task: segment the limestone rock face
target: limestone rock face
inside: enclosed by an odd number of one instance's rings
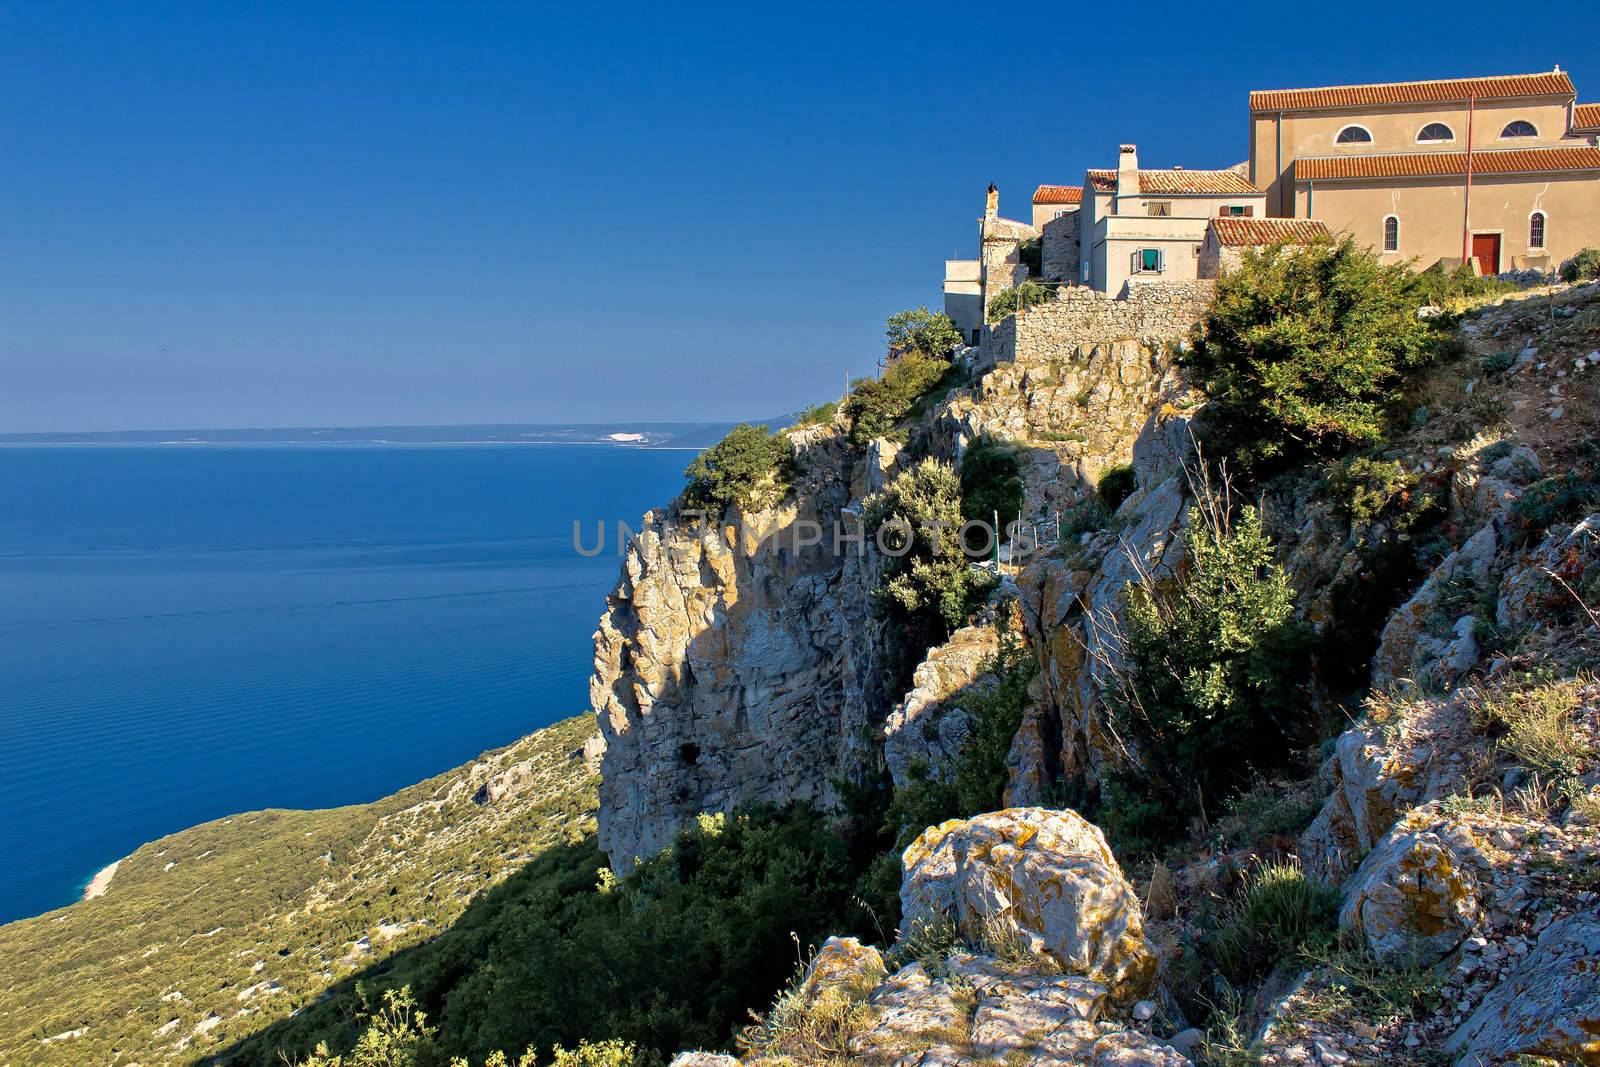
[[[1538,937],[1536,947],[1498,988],[1491,990],[1467,1020],[1451,1037],[1446,1050],[1458,1056],[1455,1062],[1470,1067],[1508,1062],[1522,1055],[1545,1057],[1561,1062],[1600,1063],[1600,919],[1590,912],[1570,916],[1548,925]]]
[[[1341,882],[1374,847],[1401,814],[1412,807],[1461,790],[1467,776],[1464,755],[1472,743],[1468,715],[1458,699],[1430,698],[1394,705],[1392,718],[1379,723],[1366,718],[1338,737],[1331,763],[1333,790],[1309,828],[1302,835],[1299,853],[1309,873],[1329,882]]]
[[[995,678],[984,673],[999,651],[999,634],[994,624],[961,627],[942,645],[932,649],[914,672],[911,690],[890,713],[884,727],[884,759],[897,788],[912,782],[912,765],[920,763],[934,780],[946,780],[971,732],[971,717],[961,706],[961,694],[994,687]]]
[[[600,843],[620,872],[670,843],[675,830],[701,811],[728,811],[748,801],[832,803],[830,780],[855,778],[872,758],[870,738],[886,711],[876,672],[881,661],[868,593],[875,583],[872,558],[846,544],[834,551],[833,530],[860,531],[845,510],[872,481],[872,459],[858,464],[838,433],[828,428],[795,433],[800,474],[794,495],[774,508],[742,515],[736,510],[705,524],[659,512],[649,513],[624,559],[623,573],[596,634],[591,696],[605,742],[599,816]]]
[[[1102,982],[1118,1003],[1135,999],[1150,990],[1157,960],[1143,933],[1139,902],[1098,829],[1074,812],[1018,807],[946,823],[927,829],[904,853],[901,893],[903,931],[951,920],[971,943],[982,944],[1018,939],[1035,955],[1048,957],[1068,973]]]
[[[886,969],[882,955],[875,947],[863,944],[855,937],[835,937],[827,939],[819,948],[802,981],[800,992],[804,997],[813,998],[828,990],[842,986],[858,985],[863,982],[873,983],[884,977]]]
[[[1500,584],[1496,613],[1496,624],[1509,631],[1520,630],[1534,618],[1555,608],[1566,608],[1573,604],[1571,593],[1560,587],[1563,581],[1572,591],[1586,588],[1600,569],[1600,514],[1593,514],[1568,529],[1556,529],[1530,553],[1510,568]]]
[[[1413,596],[1391,618],[1384,629],[1373,661],[1372,688],[1382,691],[1403,680],[1430,681],[1448,687],[1476,664],[1479,649],[1473,636],[1476,619],[1469,611],[1451,611],[1451,593],[1463,589],[1486,589],[1493,585],[1492,570],[1501,539],[1496,522],[1490,521],[1447,558],[1429,576]],[[1450,616],[1441,627],[1437,620],[1442,612]]]
[[[1361,933],[1375,958],[1390,965],[1431,964],[1458,947],[1472,932],[1482,917],[1479,885],[1469,860],[1457,852],[1447,834],[1396,826],[1371,853],[1353,877],[1340,916],[1341,927]]]

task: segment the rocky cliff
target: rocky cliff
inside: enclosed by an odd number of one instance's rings
[[[1021,635],[1038,670],[1008,761],[1007,810],[930,830],[904,854],[903,923],[889,957],[858,943],[829,944],[783,1010],[804,1013],[843,976],[834,1007],[852,1019],[850,1058],[873,1062],[1177,1063],[1249,1053],[1276,1063],[1423,1062],[1499,1063],[1524,1054],[1600,1063],[1600,1003],[1593,910],[1600,703],[1582,674],[1600,636],[1600,516],[1564,516],[1562,486],[1590,477],[1600,357],[1600,289],[1588,285],[1543,302],[1512,298],[1469,312],[1459,327],[1467,353],[1417,385],[1410,429],[1377,454],[1274,479],[1256,498],[1314,645],[1315,693],[1335,728],[1320,767],[1301,780],[1268,782],[1196,828],[1190,844],[1128,878],[1092,827],[1060,805],[1130,754],[1110,726],[1108,690],[1121,659],[1129,583],[1167,581],[1185,571],[1182,534],[1196,500],[1198,397],[1173,368],[1174,336],[1008,327],[1006,356],[922,414],[899,442],[851,450],[840,425],[795,434],[803,477],[784,504],[702,529],[667,511],[650,516],[599,630],[593,692],[607,746],[600,818],[603,844],[618,865],[663,845],[690,816],[754,801],[833,801],[831,783],[885,770],[897,786],[955,765],[973,729],[964,703],[990,687],[1001,627]],[[868,496],[916,456],[956,461],[982,435],[1016,447],[1038,550],[1014,561],[985,612],[926,653],[903,691],[891,691],[874,556],[783,539],[806,522],[850,522]],[[1196,954],[1214,955],[1214,909],[1270,858],[1336,888],[1339,948],[1233,986],[1186,987]],[[1076,521],[1106,469],[1131,462],[1135,488],[1108,517]],[[1232,996],[1239,1033],[1186,1027],[1197,996],[1211,1007]],[[917,926],[953,921],[964,949],[927,959]],[[746,1061],[777,1060],[788,1037],[771,1035]],[[1554,692],[1533,676],[1567,678]]]

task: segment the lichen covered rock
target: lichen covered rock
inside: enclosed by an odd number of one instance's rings
[[[1456,948],[1469,936],[1481,917],[1480,889],[1470,861],[1455,849],[1448,833],[1396,827],[1380,842],[1353,877],[1340,916],[1341,927],[1361,933],[1374,957],[1387,964],[1431,964]]]
[[[920,766],[934,780],[947,780],[972,731],[971,717],[961,704],[961,695],[993,687],[995,678],[987,672],[999,651],[999,631],[991,623],[960,628],[943,644],[932,649],[914,671],[911,690],[890,713],[883,729],[885,762],[897,788],[903,788],[913,780],[915,769]]]
[[[1018,940],[1033,954],[1048,958],[1068,973],[1104,982],[1116,1002],[1130,1001],[1150,990],[1157,960],[1144,936],[1139,902],[1098,829],[1074,812],[1031,808],[1013,808],[929,827],[904,853],[901,895],[903,931],[950,920],[975,945]]]
[[[1600,919],[1591,913],[1574,915],[1549,925],[1539,936],[1535,948],[1507,980],[1490,992],[1451,1038],[1446,1050],[1458,1055],[1457,1063],[1471,1067],[1501,1063],[1523,1055],[1548,1057],[1561,1062],[1600,1063]]]

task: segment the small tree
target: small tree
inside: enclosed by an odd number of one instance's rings
[[[962,624],[992,583],[982,572],[974,572],[963,550],[959,531],[963,521],[959,480],[950,466],[930,458],[897,475],[881,492],[867,499],[863,522],[868,535],[881,541],[890,554],[887,579],[878,594],[904,619],[915,624],[929,636],[941,637]]]
[[[859,446],[864,445],[873,438],[887,434],[916,407],[917,403],[952,372],[952,364],[912,352],[888,365],[881,379],[860,379],[852,383],[852,393],[843,401],[843,409],[850,422],[851,440]]]
[[[1251,473],[1272,462],[1309,455],[1331,455],[1380,438],[1384,402],[1400,374],[1427,363],[1437,352],[1438,329],[1415,315],[1418,304],[1408,267],[1380,265],[1375,255],[1346,239],[1341,242],[1247,251],[1240,266],[1219,279],[1215,300],[1201,323],[1198,340],[1182,361],[1196,372],[1210,401],[1205,418],[1213,445]]]
[[[886,334],[890,349],[904,354],[913,353],[935,359],[948,359],[954,348],[963,342],[962,334],[949,316],[942,312],[931,312],[925,307],[920,307],[899,312],[887,319]]]
[[[1125,775],[1119,783],[1124,819],[1143,822],[1129,836],[1156,839],[1181,831],[1189,817],[1245,784],[1253,772],[1283,765],[1308,724],[1308,703],[1297,688],[1305,672],[1308,645],[1303,629],[1293,620],[1294,592],[1286,576],[1272,563],[1273,547],[1254,508],[1244,506],[1235,519],[1226,500],[1204,491],[1201,505],[1191,510],[1184,536],[1188,567],[1175,581],[1161,582],[1149,576],[1129,586],[1124,666],[1109,697],[1118,731],[1133,745],[1142,770],[1137,781]]]
[[[689,482],[684,495],[687,503],[719,512],[731,505],[762,506],[780,501],[789,489],[792,476],[793,446],[786,436],[772,433],[765,425],[740,424],[716,445],[697,456],[684,473]]]
[[[1018,311],[1055,299],[1056,293],[1052,288],[1038,283],[1029,281],[1017,287],[1003,289],[990,300],[986,309],[986,321],[994,322]]]

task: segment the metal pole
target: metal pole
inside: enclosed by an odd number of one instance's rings
[[[1473,148],[1475,105],[1475,95],[1469,95],[1469,119],[1466,158],[1466,170],[1463,217],[1462,256],[1462,264],[1466,265],[1469,261],[1470,249],[1470,202],[1472,187],[1474,154]]]

